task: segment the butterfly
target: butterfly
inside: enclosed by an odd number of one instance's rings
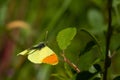
[[[47,46],[44,42],[42,42],[39,44],[34,46],[19,53],[18,55],[26,55],[27,53],[28,60],[29,60],[34,63],[37,64],[46,63],[47,64],[54,65],[58,64],[58,58],[54,51]]]

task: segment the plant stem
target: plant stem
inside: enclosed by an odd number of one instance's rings
[[[107,3],[108,11],[108,29],[106,39],[106,49],[105,60],[104,67],[103,80],[107,80],[107,76],[109,65],[110,59],[108,55],[109,52],[110,42],[111,37],[112,33],[112,10],[111,12],[112,6],[112,0],[107,0],[108,5]]]
[[[76,72],[79,73],[81,71],[79,69],[74,63],[70,62],[70,60],[66,58],[65,54],[64,56],[64,50],[62,54],[61,54],[64,59],[64,61],[72,67],[73,67]]]

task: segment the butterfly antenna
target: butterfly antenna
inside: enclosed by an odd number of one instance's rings
[[[48,42],[48,31],[46,31],[45,38],[45,46]]]

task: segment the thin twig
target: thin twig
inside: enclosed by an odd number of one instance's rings
[[[111,10],[112,8],[112,0],[107,0],[108,2],[107,1],[108,5],[107,3],[108,11],[108,30],[106,40],[106,49],[105,60],[104,67],[103,80],[107,80],[107,75],[109,66],[107,65],[109,65],[109,61],[110,59],[108,55],[109,53],[110,41],[112,33],[112,14],[111,16],[112,12]]]
[[[68,59],[66,57],[63,52],[62,54],[61,54],[64,59],[65,62],[75,69],[75,70],[78,74],[80,71],[78,67]]]

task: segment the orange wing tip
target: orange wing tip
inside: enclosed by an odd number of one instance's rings
[[[43,60],[42,62],[45,63],[52,65],[57,65],[58,63],[58,59],[56,54],[54,52],[52,55],[48,56],[44,59]]]

